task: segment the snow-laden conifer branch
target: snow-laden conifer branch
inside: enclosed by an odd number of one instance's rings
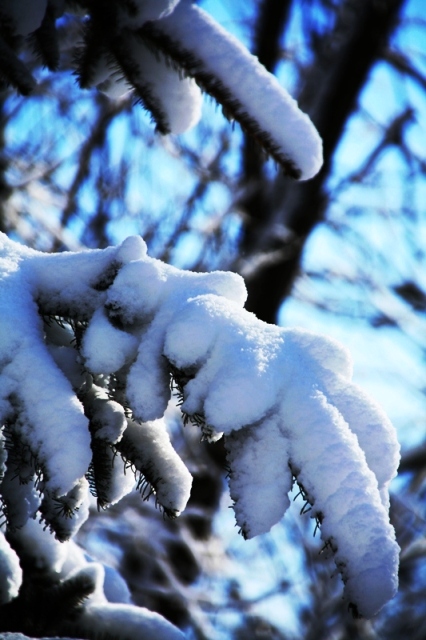
[[[284,170],[292,178],[309,179],[319,171],[322,161],[322,145],[318,133],[307,115],[301,112],[296,102],[249,52],[202,10],[187,0],[138,0],[134,2],[115,0],[81,3],[88,15],[79,17],[81,28],[79,36],[74,22],[63,10],[72,11],[72,6],[55,0],[34,0],[31,12],[25,0],[4,0],[0,9],[0,16],[9,27],[0,31],[0,67],[5,80],[24,94],[30,93],[36,84],[25,61],[35,55],[52,70],[60,66],[60,52],[63,47],[67,61],[70,38],[75,40],[75,53],[72,68],[82,88],[96,87],[114,99],[131,91],[152,116],[158,131],[162,133],[182,133],[196,124],[201,116],[201,89],[209,94],[222,106],[224,114],[231,120],[236,120]],[[56,28],[56,19],[63,16],[60,32]]]
[[[320,137],[309,118],[300,111],[295,100],[281,87],[276,79],[231,35],[222,28],[201,9],[187,0],[182,0],[173,12],[165,18],[147,23],[142,28],[141,33],[156,46],[180,65],[201,87],[221,104],[225,115],[230,119],[238,121],[242,126],[283,169],[291,178],[308,179],[317,173],[322,163],[322,146]]]
[[[352,382],[350,355],[336,342],[309,332],[267,325],[243,309],[247,291],[240,276],[229,273],[196,274],[179,270],[147,256],[145,243],[139,238],[129,238],[121,246],[100,251],[46,255],[21,247],[2,236],[0,259],[0,416],[3,427],[1,462],[4,470],[0,491],[8,531],[14,541],[38,517],[62,540],[71,537],[87,516],[87,498],[89,487],[97,496],[101,508],[115,502],[132,489],[135,473],[143,498],[153,493],[167,515],[176,515],[186,506],[192,477],[173,449],[161,419],[171,398],[171,386],[178,389],[183,416],[201,427],[204,437],[214,441],[224,434],[230,473],[230,487],[237,523],[246,538],[266,532],[282,518],[289,504],[288,494],[295,479],[344,580],[347,601],[363,616],[372,616],[394,595],[397,585],[398,549],[388,515],[390,481],[395,475],[400,453],[392,425],[377,405]],[[5,561],[9,569],[14,566],[13,558]],[[18,578],[11,580],[11,595]]]
[[[23,95],[29,95],[37,85],[34,79],[24,63],[16,56],[12,48],[7,43],[0,34],[0,79],[4,84],[14,86]]]
[[[129,87],[133,87],[139,100],[142,104],[152,115],[158,131],[163,134],[172,133],[178,134],[187,130],[197,123],[201,114],[201,94],[193,79],[186,77],[174,67],[165,63],[164,59],[147,47],[142,37],[136,32],[126,29],[111,44],[111,49],[117,62],[123,73]],[[115,84],[110,79],[97,86],[103,91],[113,96]]]
[[[60,56],[60,50],[58,38],[56,31],[56,20],[60,14],[60,7],[61,3],[53,0],[48,0],[45,13],[39,28],[32,32],[29,39],[32,48],[34,52],[39,58],[42,64],[50,70],[55,71],[59,68]]]

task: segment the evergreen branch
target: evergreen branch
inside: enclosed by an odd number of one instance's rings
[[[97,498],[97,504],[98,510],[107,508],[111,503],[110,493],[113,480],[113,471],[115,458],[117,454],[116,448],[111,444],[99,438],[93,437],[92,433],[91,446],[93,456],[86,477],[89,484],[89,489],[92,495]]]
[[[74,336],[70,341],[70,346],[74,346],[78,350],[80,349],[83,337],[88,325],[88,321],[85,319],[80,319],[76,317],[61,315],[45,314],[41,314],[44,323],[50,328],[54,323],[64,330],[71,330]]]
[[[138,97],[137,101],[151,114],[156,126],[156,130],[163,135],[170,133],[170,127],[166,112],[161,106],[159,99],[155,95],[152,87],[149,82],[144,82],[139,67],[137,60],[135,60],[130,42],[135,37],[132,31],[123,30],[125,31],[111,42],[111,49],[126,78],[129,83],[135,90]]]
[[[137,480],[137,488],[140,492],[143,500],[149,500],[150,496],[155,496],[155,506],[161,510],[167,516],[172,519],[178,516],[178,511],[163,504],[158,497],[157,487],[163,479],[156,474],[155,466],[151,461],[145,462],[141,460],[141,453],[130,438],[125,430],[123,437],[116,445],[118,451],[121,455],[125,464],[125,469],[131,469]]]
[[[191,424],[201,429],[202,435],[201,441],[206,441],[210,442],[215,435],[215,429],[211,426],[207,424],[204,414],[200,412],[189,414],[182,410],[181,406],[184,401],[184,388],[185,386],[193,376],[180,370],[169,361],[167,361],[170,372],[170,389],[177,399],[177,406],[180,407],[184,426]]]
[[[98,0],[94,0],[91,4],[90,11],[90,19],[84,23],[82,34],[84,44],[75,51],[74,60],[74,67],[80,88],[91,88],[97,67],[100,60],[107,56],[110,46],[110,40],[115,32],[117,23],[117,12],[116,3],[112,2],[105,3]]]
[[[113,283],[119,271],[120,265],[117,261],[112,261],[105,271],[103,272],[101,276],[92,286],[97,291],[106,291]]]
[[[263,130],[255,119],[248,114],[244,106],[221,81],[205,68],[203,61],[199,59],[189,50],[184,47],[181,43],[162,31],[160,21],[147,23],[138,31],[146,41],[150,42],[167,56],[174,60],[187,75],[192,76],[202,90],[208,93],[221,105],[225,117],[229,120],[235,120],[240,123],[242,129],[254,139],[266,153],[274,159],[283,169],[288,176],[297,179],[301,177],[301,171],[290,157],[285,155],[269,133]]]
[[[10,602],[0,607],[0,631],[18,632],[38,637],[46,635],[57,635],[59,630],[63,628],[67,622],[74,620],[79,615],[87,599],[93,592],[96,586],[92,577],[83,571],[75,576],[60,583],[51,577],[35,575],[32,579],[26,578],[22,585],[18,596]]]
[[[56,13],[54,5],[49,0],[44,17],[40,27],[34,33],[30,35],[30,42],[35,53],[40,59],[43,65],[45,65],[49,70],[54,71],[58,70],[59,64],[60,54],[58,37],[56,29]]]
[[[12,421],[7,421],[3,427],[4,449],[7,453],[7,460],[5,466],[8,470],[10,479],[19,478],[20,484],[26,484],[33,480],[34,476],[41,474],[41,465],[37,462],[37,457],[32,450],[28,443],[24,441],[18,431],[15,429]],[[2,477],[3,480],[4,471]]]
[[[131,408],[126,397],[126,384],[124,376],[120,375],[120,372],[118,372],[109,376],[108,383],[107,392],[110,399],[116,402],[122,406],[125,414],[126,418],[131,419],[137,422],[139,421],[133,417],[133,413]]]
[[[47,491],[44,492],[43,498],[39,508],[40,518],[45,524],[45,528],[48,528],[60,542],[64,542],[70,539],[75,532],[76,523],[73,521],[82,501],[82,491],[84,494],[84,487],[79,483],[64,496],[59,496],[52,495]]]
[[[32,75],[28,70],[26,66],[17,56],[13,50],[0,35],[0,78],[6,85],[10,85],[16,88],[22,95],[27,96],[32,92],[36,85],[35,81]]]

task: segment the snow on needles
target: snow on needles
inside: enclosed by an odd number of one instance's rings
[[[291,177],[308,180],[319,171],[322,163],[322,142],[314,126],[307,115],[301,112],[296,102],[277,81],[241,43],[218,24],[205,12],[188,0],[168,2],[140,2],[135,16],[126,15],[126,9],[119,10],[119,21],[123,29],[113,48],[102,66],[103,76],[99,83],[99,70],[90,83],[113,96],[118,91],[124,93],[133,85],[142,103],[152,114],[160,132],[182,133],[197,123],[201,114],[200,92],[195,83],[221,103],[225,116],[237,121],[283,168]],[[128,84],[122,82],[123,73]]]
[[[58,0],[2,0],[0,13],[11,34],[21,39],[25,55],[21,57],[10,48],[7,52],[8,82],[25,94],[31,93],[36,85],[32,64],[39,56],[44,66],[56,71],[57,66],[71,68],[77,77],[81,88],[96,87],[113,99],[118,99],[131,92],[151,115],[159,132],[163,134],[181,134],[197,124],[201,116],[202,90],[213,97],[222,107],[224,115],[230,120],[235,120],[290,177],[303,180],[311,178],[319,171],[322,163],[322,142],[309,117],[300,110],[296,102],[279,83],[245,47],[191,0],[137,0],[130,2],[110,0],[104,5],[89,3],[82,12],[80,7]],[[45,23],[53,25],[47,42],[44,35]],[[54,21],[64,17],[60,30],[54,31]],[[31,33],[32,37],[26,43],[22,37]],[[74,56],[68,55],[74,48]],[[60,51],[65,55],[58,57]]]
[[[225,115],[238,121],[284,169],[291,177],[308,180],[318,172],[322,164],[322,143],[318,133],[308,116],[300,111],[296,101],[282,88],[278,82],[241,43],[213,20],[208,14],[188,0],[181,0],[173,12],[162,19],[147,23],[142,30],[145,36],[186,70],[204,90],[213,96],[223,107]]]
[[[52,505],[57,500],[69,517],[85,501],[86,481],[102,507],[115,502],[132,488],[125,471],[132,468],[143,497],[153,492],[166,513],[174,517],[184,508],[190,492],[191,476],[174,450],[161,420],[171,396],[171,387],[178,391],[185,420],[200,425],[203,437],[212,441],[224,435],[236,520],[245,538],[264,533],[282,518],[289,504],[288,493],[296,481],[343,578],[347,600],[360,615],[372,617],[397,592],[398,548],[389,518],[389,483],[395,475],[399,459],[399,448],[393,427],[380,408],[352,380],[352,365],[348,351],[331,339],[298,329],[285,329],[263,323],[243,308],[247,294],[243,280],[235,274],[222,272],[197,274],[176,269],[148,256],[145,243],[138,237],[128,238],[120,247],[73,254],[45,255],[23,248],[1,235],[0,408],[7,454],[0,459],[7,470],[0,491],[12,512],[14,491],[6,486],[10,466],[41,492],[43,501],[25,499],[26,510],[19,523],[39,511],[60,540],[73,535],[73,527],[54,521]],[[70,517],[79,527],[82,520]]]

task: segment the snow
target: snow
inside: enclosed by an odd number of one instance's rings
[[[20,478],[14,465],[9,465],[2,482],[2,496],[5,508],[4,512],[8,519],[9,527],[12,531],[23,527],[29,519],[33,517],[40,505],[40,499],[35,490],[31,482],[23,483]]]
[[[145,22],[159,19],[170,14],[178,3],[180,0],[137,0],[133,3],[135,10],[130,13],[124,6],[121,11],[120,21],[123,26],[131,27],[134,29],[140,28]]]
[[[395,447],[393,427],[383,410],[361,389],[353,383],[337,380],[334,385],[325,385],[327,396],[339,410],[343,417],[357,437],[359,443],[365,455],[369,467],[375,473],[380,491],[384,487],[383,497],[384,505],[388,507],[388,497],[386,489],[399,463],[398,449]]]
[[[36,304],[43,305],[43,294],[46,294],[43,312],[55,314],[69,313],[73,305],[84,318],[87,313],[93,312],[93,303],[97,301],[96,291],[89,285],[99,280],[100,274],[96,267],[106,268],[108,252],[92,252],[89,262],[85,253],[79,254],[79,267],[73,254],[59,254],[55,256],[43,256],[45,263],[40,260],[41,255],[24,249],[17,251],[17,247],[3,236],[1,258],[2,282],[0,337],[0,360],[3,364],[2,373],[2,395],[7,393],[24,419],[15,425],[16,431],[27,444],[31,443],[31,449],[38,462],[45,470],[45,481],[51,493],[60,496],[68,493],[85,473],[91,458],[88,422],[81,404],[74,392],[70,381],[64,376],[43,338],[43,327]],[[101,265],[97,264],[96,257],[100,258]],[[86,280],[86,289],[82,286]],[[65,440],[67,447],[62,446]]]
[[[18,556],[14,550],[10,547],[3,534],[0,531],[0,606],[8,602],[17,596],[22,580],[22,571],[20,565]]]
[[[147,107],[152,102],[155,106],[155,111],[161,112],[161,118],[156,117],[157,125],[163,133],[180,134],[193,127],[200,120],[202,99],[201,92],[193,79],[185,77],[165,60],[158,52],[154,53],[144,44],[143,40],[132,33],[128,33],[126,43],[128,56],[135,68],[132,75],[132,81],[137,88],[141,87],[139,93],[143,99],[145,94],[150,102],[147,102]]]
[[[111,400],[107,392],[101,386],[100,388],[93,383],[86,395],[85,400],[86,411],[90,418],[91,428],[94,437],[101,439],[113,444],[120,440],[127,425],[124,408],[117,402]]]
[[[89,604],[85,609],[83,615],[79,618],[78,629],[91,634],[95,632],[100,636],[108,634],[119,640],[133,640],[138,637],[147,640],[185,640],[183,633],[158,614],[141,607],[137,607],[126,604]]]
[[[227,299],[234,300],[241,306],[246,298],[246,290],[242,279],[238,275],[219,272],[208,274],[185,273],[150,258],[132,261],[123,266],[109,290],[106,305],[109,317],[135,333],[138,329],[141,334],[137,358],[131,367],[127,380],[127,397],[137,418],[143,421],[155,420],[164,415],[170,396],[168,365],[162,354],[166,331],[172,326],[171,319],[182,311],[186,301],[201,290],[215,292]]]
[[[104,309],[100,307],[93,315],[84,336],[82,351],[85,361],[85,365],[91,372],[108,374],[115,373],[125,365],[131,362],[134,353],[137,348],[138,344],[137,338],[131,334],[120,330],[112,325],[107,316]]]
[[[389,593],[395,594],[397,585],[398,549],[387,511],[383,506],[375,475],[367,466],[366,460],[355,435],[334,406],[330,405],[325,396],[308,381],[301,377],[297,382],[290,397],[282,405],[283,430],[290,443],[289,456],[298,480],[313,507],[313,516],[320,518],[322,540],[331,542],[335,551],[335,561],[346,583],[346,596],[355,603],[362,616],[371,617],[389,598]],[[384,583],[363,582],[361,573],[372,565],[383,567]],[[378,598],[376,591],[384,595],[381,604],[375,609]]]
[[[201,116],[201,88],[216,99],[229,119],[237,121],[290,176],[303,180],[311,178],[318,172],[322,164],[322,143],[318,133],[308,116],[300,110],[297,103],[278,82],[241,43],[218,24],[204,11],[189,0],[139,0],[133,3],[115,7],[113,16],[114,34],[106,34],[104,46],[99,48],[96,62],[92,60],[90,69],[81,81],[84,86],[95,86],[113,99],[118,99],[134,90],[142,105],[150,112],[158,130],[162,133],[180,134],[196,126]]]
[[[40,573],[49,572],[59,575],[67,558],[70,543],[59,543],[41,523],[36,519],[29,519],[25,525],[14,532],[13,537],[15,547],[25,549],[25,554],[27,559]]]
[[[2,0],[1,12],[12,33],[26,37],[40,27],[47,11],[59,18],[66,11],[58,43],[62,67],[74,71],[78,59],[80,87],[96,87],[115,101],[134,91],[140,102],[150,112],[158,132],[180,134],[194,127],[201,117],[201,89],[211,94],[222,105],[225,116],[237,121],[290,176],[304,180],[313,177],[320,169],[322,162],[322,145],[320,137],[308,116],[301,112],[296,102],[270,73],[231,35],[202,10],[189,0],[138,0],[134,2],[112,3],[104,17],[95,9],[87,11],[66,5],[63,0]],[[29,62],[35,62],[30,39],[23,39],[24,61],[16,59],[15,80],[28,93],[36,85]],[[89,43],[92,23],[94,28],[105,34],[95,42]],[[80,52],[73,56],[73,50]]]
[[[35,251],[28,257],[23,268],[22,276],[32,290],[32,294],[42,308],[44,314],[61,315],[66,317],[77,311],[81,318],[90,318],[103,300],[105,295],[102,289],[104,285],[103,279],[108,275],[108,268],[111,268],[115,252],[114,248],[108,248],[104,250],[96,250],[77,252],[66,252],[55,254],[41,254]]]
[[[200,310],[204,311],[202,321],[198,325],[198,333],[210,325],[215,326],[215,333],[210,329],[212,337],[203,354],[197,353],[197,360],[202,363],[197,373],[187,385],[187,395],[182,407],[184,411],[191,413],[195,407],[201,409],[206,417],[207,423],[225,434],[262,419],[278,400],[277,395],[279,389],[274,379],[276,372],[269,364],[274,362],[280,352],[281,334],[279,328],[260,323],[254,315],[218,296],[204,295],[191,300],[186,311],[193,311],[200,320]],[[181,363],[183,356],[179,335],[168,330],[164,354],[174,363]],[[187,367],[195,366],[197,361],[190,362],[187,358],[185,363]],[[173,330],[173,321],[169,329]]]
[[[183,634],[158,615],[130,605],[106,602],[103,567],[88,563],[70,540],[89,515],[89,487],[102,507],[115,503],[134,488],[136,474],[143,499],[152,492],[166,513],[175,517],[185,508],[191,490],[191,475],[173,448],[163,418],[171,396],[171,375],[182,396],[182,412],[202,426],[203,436],[212,441],[224,436],[230,473],[230,488],[237,523],[246,538],[265,533],[283,517],[289,505],[288,493],[296,481],[316,520],[324,543],[332,552],[344,583],[346,600],[363,616],[372,617],[396,593],[399,550],[389,518],[389,484],[396,473],[400,452],[392,424],[374,401],[352,382],[352,362],[347,350],[334,341],[307,331],[268,326],[244,309],[247,294],[243,279],[232,273],[197,274],[181,271],[149,257],[142,238],[129,238],[120,246],[102,250],[46,255],[18,245],[0,234],[0,415],[2,430],[0,441],[0,490],[8,532],[16,553],[0,532],[0,602],[15,598],[22,578],[18,557],[65,580],[74,575],[87,578],[95,588],[76,627],[124,638],[181,638]],[[189,0],[140,0],[117,8],[116,37],[110,39],[111,49],[100,56],[90,81],[111,96],[120,96],[134,86],[162,132],[182,133],[198,123],[201,111],[200,87],[215,96],[230,118],[237,119],[294,178],[307,179],[316,174],[322,163],[322,141],[309,118],[279,84],[240,43]],[[13,21],[16,33],[25,36],[41,25],[47,0],[3,0],[2,13]]]
[[[117,70],[110,70],[105,78],[98,82],[98,77],[94,78],[93,84],[98,90],[106,95],[113,100],[118,100],[127,97],[133,90],[131,83]]]
[[[293,478],[289,467],[284,464],[281,456],[276,455],[276,444],[280,442],[281,455],[286,456],[285,443],[280,432],[279,420],[275,417],[270,420],[266,420],[261,426],[247,427],[233,433],[226,439],[227,461],[231,469],[229,483],[231,498],[235,501],[234,508],[237,522],[241,528],[244,537],[251,538],[269,531],[273,525],[280,521],[290,504],[288,493],[292,490]]]
[[[174,515],[178,515],[185,507],[189,499],[192,482],[192,476],[172,446],[164,420],[158,420],[139,425],[129,420],[120,449],[126,457],[129,456],[133,464],[154,487],[156,498],[167,511]]]
[[[7,470],[0,490],[6,505],[9,527],[32,527],[31,518],[43,516],[60,541],[72,537],[88,514],[87,470],[95,451],[102,457],[95,485],[101,489],[100,506],[115,502],[133,488],[135,471],[143,498],[152,491],[167,514],[176,515],[184,509],[190,494],[192,476],[174,450],[162,419],[170,399],[170,374],[182,391],[182,411],[203,425],[203,434],[212,441],[224,435],[230,474],[230,488],[237,524],[246,538],[265,533],[285,515],[293,482],[297,482],[345,583],[345,597],[364,617],[372,617],[396,593],[399,550],[389,518],[389,484],[396,473],[400,451],[392,424],[374,401],[352,382],[352,361],[346,349],[333,340],[299,329],[285,329],[263,323],[243,308],[247,292],[240,276],[221,272],[202,274],[186,273],[149,257],[141,238],[129,238],[118,248],[71,254],[45,255],[22,248],[1,236],[0,317],[0,408],[9,428],[2,438],[11,438],[19,457],[1,459]],[[42,323],[39,312],[57,315],[64,313],[80,326],[81,335],[72,340],[71,321]],[[42,501],[35,490],[36,479],[32,454],[42,467]],[[87,608],[88,619],[99,620],[103,614],[94,605]],[[110,610],[111,624],[116,624],[127,609]],[[134,628],[142,623],[135,613]]]
[[[131,604],[132,600],[130,591],[127,583],[117,570],[107,565],[103,565],[105,578],[104,577],[103,591],[108,602],[126,604]]]
[[[152,33],[157,35],[153,42],[161,42],[161,37],[168,39],[167,47],[200,85],[215,96],[224,106],[224,111],[244,124],[254,137],[270,141],[270,145],[266,147],[275,159],[292,164],[297,178],[308,179],[317,173],[322,163],[322,144],[318,133],[307,115],[301,112],[295,100],[283,89],[275,78],[231,35],[221,27],[204,11],[187,0],[182,0],[170,15],[148,25]]]
[[[211,293],[201,293],[198,286],[190,290],[192,274],[187,275],[187,288],[179,281],[181,295],[173,295],[163,298],[160,290],[169,291],[170,283],[177,280],[175,270],[162,265],[157,272],[155,292],[152,299],[159,311],[152,318],[153,308],[139,297],[140,306],[148,310],[137,361],[129,375],[129,391],[140,385],[131,397],[132,406],[140,407],[141,417],[146,420],[146,410],[161,413],[168,399],[162,354],[178,369],[191,372],[184,390],[183,412],[203,414],[209,427],[231,436],[227,444],[231,469],[231,493],[236,503],[237,522],[248,537],[267,530],[282,517],[288,505],[287,493],[292,483],[289,464],[314,507],[313,512],[322,520],[324,541],[333,540],[338,566],[343,567],[348,597],[353,598],[362,614],[370,617],[377,609],[377,598],[360,597],[370,589],[358,576],[359,568],[368,566],[370,555],[378,557],[377,546],[381,549],[379,564],[387,567],[380,589],[383,604],[396,589],[398,549],[387,512],[389,480],[395,475],[399,450],[392,425],[376,405],[350,381],[352,367],[348,352],[334,341],[299,330],[287,330],[268,326],[243,310],[239,303]],[[352,492],[355,496],[357,521],[366,539],[355,542],[342,522],[351,519]],[[387,454],[386,459],[377,454],[383,441]],[[151,262],[149,270],[154,278],[155,265]],[[375,530],[377,534],[365,536],[365,532]],[[378,439],[370,438],[372,428]],[[132,270],[135,275],[138,266],[134,264]],[[365,452],[360,445],[360,441],[365,442]]]
[[[30,345],[28,340],[23,340],[12,361],[3,370],[3,375],[13,386],[13,393],[17,395],[21,403],[20,411],[25,421],[15,428],[25,442],[31,442],[31,446],[41,465],[46,465],[46,480],[52,492],[61,495],[65,494],[85,472],[90,461],[90,439],[82,405],[76,397],[68,380],[61,374],[60,370],[52,360],[47,348],[42,345]],[[67,449],[63,447],[64,438],[68,443]],[[59,420],[61,439],[58,438]]]
[[[145,43],[137,31],[124,26],[116,42],[113,51],[101,55],[91,72],[90,78],[84,85],[95,86],[110,97],[116,99],[122,97],[134,88],[143,106],[151,112],[160,133],[180,134],[195,126],[201,117],[202,94],[200,90],[193,79],[186,77],[172,65],[157,51],[153,52]],[[133,22],[133,18],[126,22]]]

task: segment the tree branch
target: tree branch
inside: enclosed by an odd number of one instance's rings
[[[269,195],[270,201],[264,211],[271,211],[271,215],[261,219],[252,237],[257,236],[256,243],[249,249],[252,254],[282,247],[286,249],[281,260],[274,262],[255,272],[247,281],[249,295],[247,307],[266,322],[274,322],[280,305],[291,290],[298,271],[301,257],[306,240],[313,229],[323,217],[327,201],[324,185],[331,172],[333,155],[356,104],[357,99],[367,80],[373,66],[380,56],[394,26],[404,0],[391,0],[386,3],[374,3],[367,0],[356,1],[347,0],[341,8],[334,30],[322,39],[320,44],[316,63],[306,71],[304,88],[299,98],[300,107],[308,112],[322,136],[324,148],[324,164],[319,174],[308,183],[299,185],[290,183],[279,177]],[[288,260],[288,239],[280,239],[275,230],[283,227],[290,230],[294,256]]]

